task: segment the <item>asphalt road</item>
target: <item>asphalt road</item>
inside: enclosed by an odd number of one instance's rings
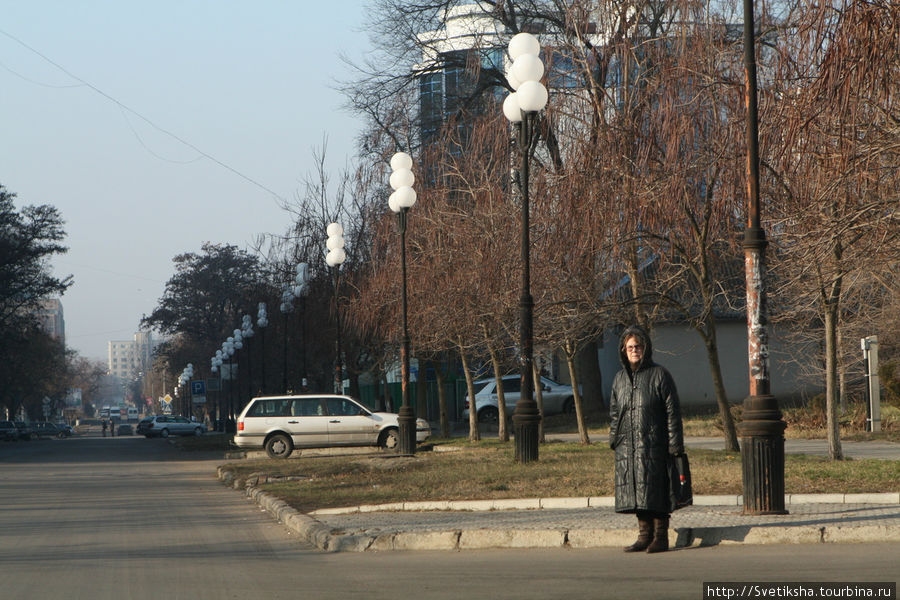
[[[322,553],[294,537],[243,495],[218,483],[214,467],[223,460],[179,452],[165,440],[88,437],[0,444],[0,598],[132,599],[183,598],[339,599],[415,597],[459,600],[463,598],[700,598],[703,581],[897,581],[900,576],[900,544],[711,547],[679,550],[656,555],[625,554],[616,549],[578,550],[503,550],[455,552]]]

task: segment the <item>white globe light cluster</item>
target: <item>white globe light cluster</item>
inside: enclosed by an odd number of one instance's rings
[[[268,324],[267,313],[267,306],[265,302],[259,302],[258,306],[257,325],[261,328],[265,328]]]
[[[409,154],[402,152],[397,152],[392,157],[390,163],[392,171],[390,178],[390,184],[393,191],[389,198],[389,207],[393,212],[398,213],[402,210],[411,208],[416,203],[417,195],[413,187],[415,179],[412,169],[413,162]]]
[[[330,267],[334,267],[343,263],[346,258],[346,253],[344,249],[345,243],[343,236],[343,227],[338,223],[330,223],[326,230],[327,235],[326,246],[328,250],[325,259],[326,264]]]
[[[297,264],[295,268],[295,275],[293,283],[288,283],[283,286],[280,308],[281,313],[287,313],[292,312],[294,299],[303,297],[307,295],[309,290],[309,269],[307,263],[303,262]]]
[[[548,94],[547,90],[540,80],[544,73],[544,65],[539,57],[540,51],[540,45],[537,39],[531,34],[523,32],[516,35],[510,40],[508,48],[509,54],[513,62],[506,75],[508,82],[514,91],[508,95],[503,104],[503,113],[510,122],[520,122],[523,118],[522,112],[534,112],[542,110],[546,106],[548,99]]]
[[[178,380],[180,385],[184,385],[191,380],[194,373],[193,367],[192,363],[188,363],[180,376]]]

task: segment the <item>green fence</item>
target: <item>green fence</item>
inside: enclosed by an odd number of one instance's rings
[[[440,420],[438,393],[438,387],[435,381],[427,382],[410,382],[409,400],[417,416],[427,420],[436,427]],[[465,408],[466,390],[466,383],[464,379],[444,384],[448,420],[453,423],[462,420],[462,412]],[[360,401],[373,410],[377,410],[378,404],[376,393],[386,394],[384,386],[360,385]],[[401,383],[388,383],[386,396],[388,412],[397,412],[402,404],[402,392]],[[426,399],[424,407],[418,406],[418,388],[421,384],[426,386]]]

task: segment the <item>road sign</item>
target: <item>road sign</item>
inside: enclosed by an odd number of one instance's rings
[[[206,392],[206,381],[202,379],[198,380],[191,380],[191,394],[198,396],[205,396]]]

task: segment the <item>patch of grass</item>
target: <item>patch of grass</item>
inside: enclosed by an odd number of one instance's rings
[[[240,461],[227,466],[241,480],[254,473],[299,477],[303,480],[265,484],[263,488],[304,512],[320,508],[409,501],[491,499],[537,497],[565,497],[610,496],[614,494],[613,452],[603,444],[550,443],[541,446],[539,461],[525,465],[514,462],[514,443],[449,441],[455,451],[419,452],[413,458],[386,455],[331,457],[305,457],[300,459]],[[787,455],[785,471],[785,488],[788,493],[854,493],[900,491],[900,464],[896,461],[869,460],[833,461],[819,457]],[[740,454],[706,450],[690,450],[695,495],[739,494],[743,492]]]

